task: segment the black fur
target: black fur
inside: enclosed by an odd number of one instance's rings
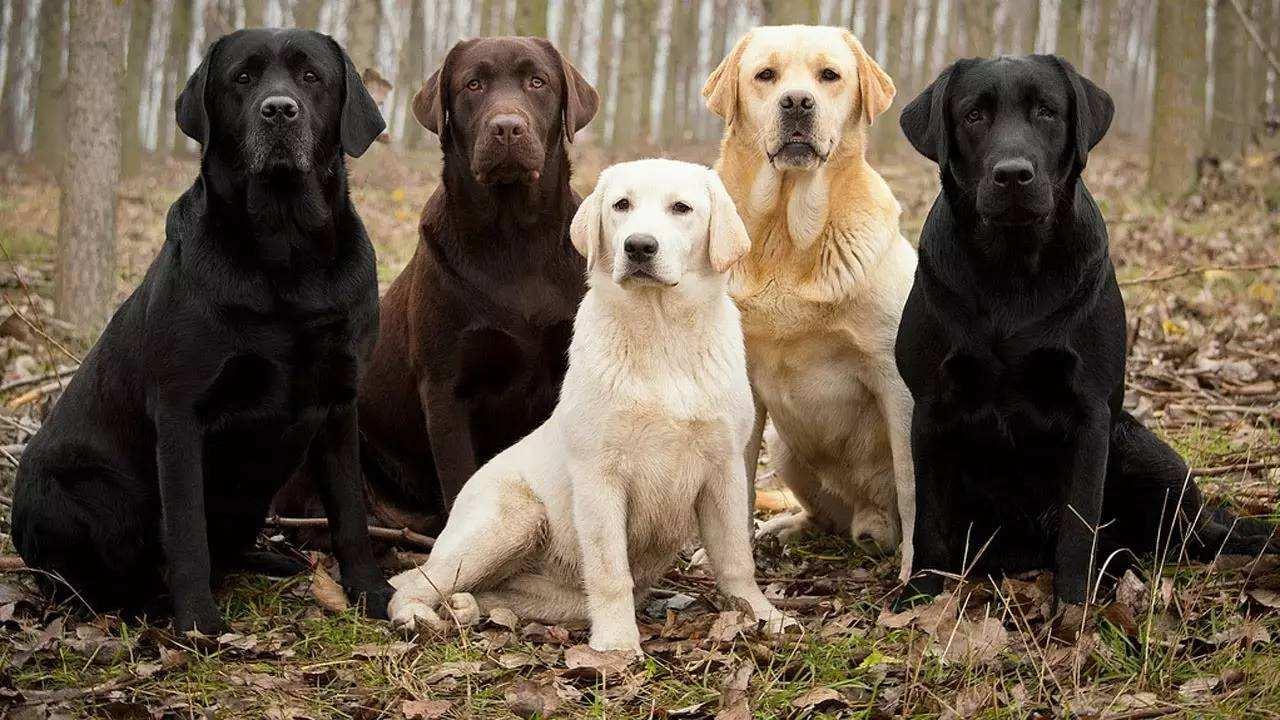
[[[141,284],[120,307],[25,453],[18,473],[13,518],[15,544],[29,565],[56,573],[95,608],[154,609],[156,596],[171,595],[176,629],[214,633],[222,626],[210,587],[216,573],[245,566],[273,494],[300,468],[316,478],[323,494],[346,590],[365,599],[370,615],[384,617],[391,590],[372,558],[358,466],[356,392],[363,365],[377,335],[377,289],[373,248],[348,197],[344,153],[360,156],[383,128],[383,121],[346,55],[331,38],[304,30],[238,31],[215,42],[176,103],[177,123],[203,146],[200,176],[168,211],[165,243]],[[292,97],[298,110],[291,123],[265,118],[261,107],[267,97]]]
[[[1249,526],[1252,535],[1229,535],[1223,516],[1204,509],[1198,489],[1178,455],[1122,409],[1126,334],[1125,311],[1109,254],[1105,222],[1081,178],[1090,151],[1106,133],[1114,110],[1110,96],[1055,56],[957,61],[902,112],[901,127],[917,150],[940,164],[942,191],[931,210],[921,236],[919,266],[897,337],[896,362],[915,399],[912,436],[917,502],[912,590],[935,595],[943,580],[928,569],[957,573],[971,565],[977,575],[1053,568],[1057,599],[1077,604],[1087,599],[1104,561],[1110,572],[1124,567],[1131,554],[1159,550],[1204,559],[1219,551],[1255,553],[1266,548],[1269,528]]]

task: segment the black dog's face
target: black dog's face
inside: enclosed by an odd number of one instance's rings
[[[183,132],[204,144],[205,155],[215,157],[224,167],[255,174],[274,173],[308,173],[331,162],[343,151],[358,157],[385,127],[377,107],[363,86],[346,55],[330,37],[306,30],[255,29],[238,31],[216,40],[176,103],[177,121]]]
[[[988,222],[1013,225],[1034,223],[1046,220],[1056,205],[1055,195],[1070,174],[1074,159],[1068,133],[1069,89],[1064,77],[1046,64],[1001,58],[964,73],[951,91],[947,109],[954,132],[954,152],[950,166],[957,179],[973,189],[979,215]]]
[[[337,150],[344,75],[342,64],[331,47],[316,35],[300,31],[272,31],[257,30],[233,34],[220,49],[215,67],[210,70],[207,93],[211,91],[214,146],[236,154],[239,162],[251,173],[278,171],[309,172],[313,166],[325,163]]]
[[[548,150],[558,142],[561,132],[570,137],[591,119],[597,106],[597,94],[548,41],[530,38],[502,37],[462,41],[451,50],[442,67],[427,82],[414,101],[415,117],[428,129],[441,135],[446,143],[456,143],[468,161],[472,175],[483,184],[536,183],[546,162]]]
[[[957,62],[904,110],[901,121],[905,134],[922,153],[938,162],[982,221],[994,225],[1028,225],[1047,221],[1082,169],[1088,151],[1103,137],[1112,115],[1111,101],[1104,91],[1078,75],[1069,64],[1049,55]]]

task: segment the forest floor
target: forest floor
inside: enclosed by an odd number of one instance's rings
[[[897,589],[895,560],[866,557],[845,538],[824,537],[784,546],[765,541],[757,548],[758,577],[767,594],[803,622],[804,631],[778,638],[760,637],[740,612],[717,596],[708,574],[681,562],[641,613],[646,658],[628,667],[586,649],[584,628],[534,625],[500,613],[447,637],[401,638],[385,624],[362,619],[334,596],[329,559],[320,555],[312,576],[280,580],[236,575],[217,595],[233,632],[217,638],[174,637],[163,624],[139,625],[52,604],[34,591],[29,572],[0,572],[0,716],[17,718],[112,717],[410,718],[534,716],[641,718],[963,717],[1028,718],[1280,717],[1280,564],[1225,557],[1210,565],[1149,567],[1128,575],[1086,612],[1050,613],[1048,574],[966,584],[919,608],[895,615],[888,607]],[[1243,515],[1273,514],[1280,488],[1280,156],[1264,154],[1208,174],[1197,194],[1169,205],[1147,197],[1142,163],[1113,138],[1092,160],[1086,177],[1110,224],[1114,257],[1127,302],[1130,330],[1127,405],[1198,468],[1209,495],[1227,500]],[[12,456],[41,421],[62,385],[50,372],[73,366],[85,347],[52,319],[52,252],[57,224],[57,187],[45,172],[0,157],[0,365],[0,455]],[[419,210],[437,176],[432,152],[404,158],[382,146],[353,164],[353,195],[378,250],[384,288],[413,254]],[[193,177],[193,161],[155,162],[120,188],[120,298],[135,285],[162,239],[165,210]],[[936,190],[936,177],[923,160],[879,164],[904,206],[903,229],[913,240]],[[0,469],[0,554],[12,553],[7,516],[14,472]],[[580,148],[575,185],[585,192],[605,160],[599,152]],[[422,559],[407,551],[386,552],[388,568]],[[686,158],[709,162],[715,148],[700,148]]]

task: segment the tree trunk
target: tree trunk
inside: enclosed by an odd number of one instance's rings
[[[614,26],[616,14],[617,0],[603,0],[599,42],[599,53],[597,59],[596,87],[600,98],[600,107],[599,116],[593,124],[599,131],[602,146],[605,138],[604,131],[607,126],[606,120],[614,115],[610,111],[611,103],[614,99],[611,84],[612,65],[614,52]]]
[[[125,72],[122,125],[123,129],[122,172],[124,176],[131,176],[140,169],[142,155],[141,118],[141,101],[143,85],[146,79],[146,62],[150,44],[150,33],[154,8],[154,0],[133,0],[128,39],[127,63]]]
[[[125,8],[113,0],[75,0],[71,4],[70,54],[67,87],[67,134],[70,148],[62,174],[63,184],[59,211],[58,246],[55,273],[55,314],[83,331],[97,333],[108,318],[115,290],[116,190],[120,178],[121,70],[124,52]]]
[[[866,4],[865,29],[860,39],[868,53],[878,59],[882,59],[881,46],[878,29],[879,25],[879,18],[880,0],[863,0]]]
[[[1060,4],[1055,47],[1055,53],[1065,58],[1078,68],[1082,68],[1082,33],[1081,28],[1082,20],[1083,0],[1060,0]],[[1180,2],[1200,2],[1200,0],[1174,0]]]
[[[1115,0],[1096,0],[1095,9],[1096,13],[1089,74],[1092,80],[1105,88],[1108,84],[1108,74],[1110,70],[1111,45],[1113,36],[1112,27],[1115,17]]]
[[[43,0],[40,11],[39,75],[37,80],[34,133],[34,146],[37,157],[47,168],[58,169],[62,159],[62,152],[65,141],[65,124],[63,83],[65,74],[63,61],[64,39],[63,27],[66,9],[66,0]]]
[[[684,64],[688,49],[681,36],[684,29],[689,24],[693,7],[692,3],[675,0],[670,5],[670,18],[665,31],[667,38],[667,52],[662,103],[661,121],[658,134],[659,143],[664,146],[669,146],[677,140],[680,121],[680,107],[683,103],[683,83],[688,71]]]
[[[245,22],[245,27],[250,28],[264,27],[266,20],[266,10],[267,0],[244,0]]]
[[[165,73],[166,77],[161,104],[161,122],[157,136],[157,150],[171,150],[175,152],[184,147],[183,135],[175,123],[174,107],[177,93],[183,88],[188,77],[190,70],[187,66],[191,41],[194,0],[174,0],[170,20],[170,34]]]
[[[293,26],[306,29],[315,29],[319,26],[320,11],[323,0],[296,0],[293,4]]]
[[[479,21],[479,36],[489,36],[494,34],[494,22],[495,0],[482,0],[478,3]]]
[[[821,0],[761,0],[764,20],[764,24],[771,25],[800,24],[815,25],[821,23]]]
[[[1041,0],[1020,0],[1020,13],[1021,25],[1019,29],[1020,41],[1020,52],[1027,54],[1035,53],[1039,28],[1041,8]]]
[[[994,28],[995,0],[964,0],[960,3],[964,20],[965,34],[968,54],[976,56],[988,57],[993,54],[995,45]]]
[[[548,4],[547,0],[518,0],[516,5],[515,26],[515,34],[540,37],[547,37]]]
[[[637,108],[639,123],[637,140],[647,146],[654,141],[653,125],[654,81],[656,74],[658,45],[657,40],[657,22],[660,8],[658,0],[636,0],[642,11],[638,32],[628,34],[634,41],[638,38],[640,66],[636,80],[639,84],[639,104]]]
[[[644,140],[649,127],[647,99],[651,94],[651,89],[646,91],[645,85],[652,86],[653,20],[656,9],[656,0],[626,0],[624,10],[626,40],[623,44],[611,145],[615,149],[622,147],[624,143],[633,143]]]
[[[1206,70],[1205,54],[1205,5],[1195,0],[1159,0],[1155,26],[1155,92],[1149,148],[1149,187],[1157,194],[1167,196],[1183,195],[1195,186],[1197,161],[1204,148],[1204,105]]]
[[[22,77],[24,37],[23,28],[29,4],[29,0],[19,0],[12,5],[10,23],[6,40],[6,50],[7,56],[3,92],[0,96],[0,112],[3,116],[0,131],[0,151],[12,151],[20,149],[24,124],[19,112],[19,99],[22,93],[21,81]]]
[[[580,14],[579,4],[581,0],[561,0],[561,11],[556,36],[556,44],[562,53],[572,57],[573,49],[574,30]]]
[[[1229,0],[1218,0],[1216,6],[1213,57],[1214,68],[1213,81],[1214,91],[1207,143],[1209,153],[1219,157],[1231,157],[1242,151],[1247,133],[1247,106],[1252,99],[1243,96],[1248,40],[1239,17]]]
[[[904,3],[892,2],[889,7],[885,34],[884,61],[882,65],[891,78],[900,76],[903,69],[903,54]],[[900,134],[896,120],[897,112],[889,112],[877,120],[872,130],[872,141],[879,156],[883,156],[892,152],[897,145]]]
[[[381,22],[381,6],[379,2],[361,2],[353,0],[350,5],[347,20],[348,36],[347,51],[357,71],[362,72],[368,68],[376,67],[376,40]]]
[[[411,0],[409,35],[399,65],[397,85],[403,90],[396,95],[401,101],[404,108],[405,118],[401,141],[404,146],[411,149],[421,145],[425,130],[415,121],[411,120],[409,107],[418,88],[425,80],[424,66],[425,48],[425,0]]]

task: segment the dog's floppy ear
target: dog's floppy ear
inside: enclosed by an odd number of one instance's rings
[[[175,101],[175,117],[177,126],[183,133],[203,146],[207,146],[210,132],[208,109],[206,105],[205,92],[209,71],[222,40],[221,37],[211,44],[200,64],[188,80],[186,85]]]
[[[725,272],[750,250],[751,244],[748,232],[722,180],[716,171],[708,169],[708,184],[711,201],[708,246],[708,252],[713,269],[719,273]]]
[[[1088,152],[1105,136],[1114,116],[1114,102],[1107,92],[1077,72],[1070,62],[1057,55],[1051,55],[1050,58],[1063,73],[1072,91],[1072,121],[1074,126],[1076,162],[1079,170],[1083,170],[1087,161]]]
[[[959,76],[972,61],[960,60],[944,70],[933,82],[905,107],[900,116],[900,125],[906,137],[917,151],[946,168],[950,136],[946,105],[948,88],[952,81]]]
[[[603,195],[604,176],[602,175],[592,193],[582,200],[572,220],[570,228],[570,239],[575,249],[586,258],[588,271],[593,267],[601,251],[601,207]]]
[[[452,75],[454,62],[460,49],[469,42],[464,40],[455,44],[446,55],[441,66],[429,77],[424,85],[415,95],[412,106],[415,119],[425,128],[444,139],[448,118],[448,110],[450,103],[449,79]]]
[[[586,81],[576,68],[550,41],[543,38],[536,38],[536,41],[552,54],[559,66],[564,93],[562,105],[564,132],[567,141],[572,143],[574,134],[586,126],[596,114],[599,106],[599,96],[594,87]]]
[[[712,72],[707,79],[701,91],[707,106],[711,111],[725,120],[727,126],[732,127],[736,117],[738,101],[739,68],[741,59],[752,35],[750,30],[736,43],[732,50]]]
[[[859,40],[850,32],[846,30],[842,33],[845,40],[857,58],[857,69],[859,84],[860,105],[863,119],[869,125],[880,115],[890,107],[896,94],[896,87],[892,79],[865,49]]]
[[[344,92],[340,120],[340,137],[343,151],[353,157],[360,157],[370,145],[385,130],[386,125],[377,104],[369,92],[347,53],[333,38],[326,36],[336,52],[344,68]]]

